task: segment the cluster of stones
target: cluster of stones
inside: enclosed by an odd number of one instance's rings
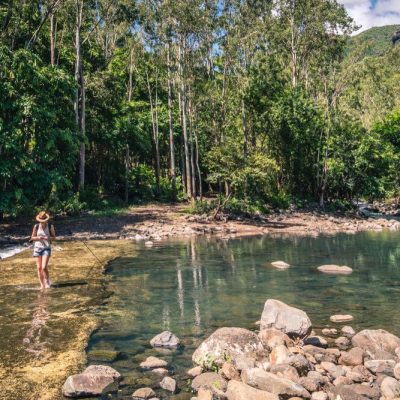
[[[116,370],[110,367],[101,365],[92,365],[80,374],[73,375],[68,377],[62,388],[62,392],[65,397],[75,398],[90,397],[96,397],[105,392],[118,388],[118,383],[121,376]],[[163,377],[158,385],[166,391],[171,393],[175,393],[177,389],[176,380],[168,376],[168,364],[166,361],[156,357],[150,356],[140,364],[141,369],[156,373]],[[155,348],[176,349],[180,346],[180,340],[172,332],[164,331],[150,340],[151,346]],[[155,391],[149,387],[138,388],[132,395],[132,398],[139,400],[143,399],[158,400]]]
[[[324,400],[387,400],[400,399],[400,338],[384,330],[364,330],[357,333],[349,326],[345,326],[340,330],[333,328],[325,328],[318,337],[312,330],[311,322],[306,313],[279,301],[270,299],[265,304],[260,323],[260,330],[258,334],[242,328],[222,328],[217,330],[200,345],[194,353],[192,358],[197,367],[188,372],[192,375],[197,375],[192,382],[192,389],[198,392],[195,400],[297,400],[301,399]],[[342,321],[341,316],[336,316],[335,320]],[[348,320],[351,316],[344,316],[344,320]]]
[[[400,338],[384,330],[364,330],[357,333],[349,326],[344,326],[339,330],[331,327],[322,329],[318,336],[313,332],[311,321],[305,312],[274,299],[268,299],[265,304],[260,323],[260,330],[256,332],[241,328],[233,327],[220,328],[200,344],[192,356],[194,367],[186,372],[191,379],[191,389],[197,394],[191,400],[299,400],[303,399],[320,400],[400,400]],[[120,374],[110,367],[95,365],[87,368],[83,373],[69,377],[63,387],[63,395],[67,397],[81,397],[98,396],[106,391],[118,388]],[[143,369],[160,375],[159,387],[172,395],[178,391],[176,380],[169,376],[168,362],[156,357],[149,357],[139,365]],[[180,341],[173,333],[166,331],[153,338],[150,343],[154,347],[174,349],[179,347]],[[132,394],[132,398],[138,400],[144,399],[159,400],[153,388],[141,387]],[[353,319],[348,315],[331,316],[331,321],[340,323]]]

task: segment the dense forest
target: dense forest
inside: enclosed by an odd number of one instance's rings
[[[357,28],[343,6],[335,0],[11,0],[0,2],[0,216],[14,216],[34,212],[35,207],[46,207],[54,213],[77,213],[85,210],[152,200],[167,201],[191,200],[196,205],[205,196],[218,195],[228,201],[231,208],[240,211],[267,210],[306,200],[322,205],[351,202],[356,199],[382,199],[400,196],[400,45],[393,45],[391,37],[399,27],[376,28],[357,36],[351,36]]]

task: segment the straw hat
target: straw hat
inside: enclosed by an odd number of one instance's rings
[[[36,217],[36,221],[43,223],[48,221],[50,219],[50,215],[46,212],[45,211],[41,211]]]

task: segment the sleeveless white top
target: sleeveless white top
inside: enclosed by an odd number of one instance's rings
[[[35,241],[34,244],[34,249],[37,250],[38,250],[51,247],[50,241],[48,240],[41,240],[39,241]],[[39,222],[37,231],[36,236],[45,236],[50,237],[49,224],[46,224],[46,226],[43,230],[42,223],[41,225]]]

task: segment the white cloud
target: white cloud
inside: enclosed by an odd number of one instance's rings
[[[375,26],[379,26],[395,24],[400,24],[400,0],[377,0],[373,8],[371,4],[371,0],[339,0],[346,8],[349,14],[355,21],[358,26],[361,26],[357,33]]]

